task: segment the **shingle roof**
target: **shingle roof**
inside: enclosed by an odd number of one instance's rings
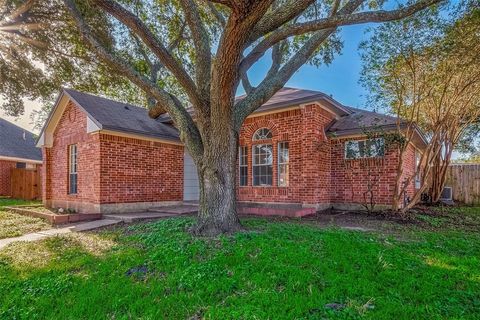
[[[327,133],[338,136],[354,134],[361,134],[371,130],[388,130],[395,129],[398,124],[398,118],[387,115],[351,107],[346,107],[350,112],[350,114],[342,117],[331,124],[331,126],[327,129]]]
[[[288,87],[284,87],[278,91],[265,103],[259,108],[254,112],[259,112],[291,106],[322,100],[326,100],[335,105],[335,107],[341,111],[345,111],[345,107],[337,101],[332,98],[328,95],[322,92],[318,91],[303,89]],[[241,95],[236,98],[237,101],[245,98],[245,95]]]
[[[101,129],[132,133],[174,140],[179,140],[179,133],[171,124],[171,118],[166,114],[156,119],[150,118],[146,109],[136,106],[65,88],[64,92],[89,114]],[[272,98],[259,108],[256,112],[268,111],[301,104],[322,100],[331,107],[333,111],[340,115],[339,119],[332,122],[326,131],[330,136],[343,136],[355,134],[362,134],[369,130],[394,130],[397,126],[397,118],[387,115],[347,106],[341,104],[326,94],[318,91],[285,87],[278,91]],[[240,96],[235,99],[241,99],[246,96]]]
[[[291,106],[295,106],[321,100],[325,101],[327,106],[331,107],[333,112],[345,115],[349,113],[348,108],[337,101],[325,93],[318,91],[303,89],[288,87],[284,87],[279,90],[265,103],[254,112],[255,113],[275,110]],[[163,114],[157,119],[165,123],[173,121],[168,114]],[[194,114],[194,108],[190,107],[186,109],[190,114]],[[247,95],[242,95],[235,98],[236,101],[242,100]]]
[[[0,156],[18,158],[41,161],[42,157],[41,150],[35,146],[35,137],[31,132],[27,131],[4,119],[0,118]]]
[[[75,102],[88,113],[88,114],[97,124],[101,129],[132,133],[143,135],[150,136],[172,140],[179,140],[179,134],[177,129],[170,125],[149,117],[147,109],[129,104],[112,100],[105,98],[85,93],[70,89],[64,89],[64,91]]]

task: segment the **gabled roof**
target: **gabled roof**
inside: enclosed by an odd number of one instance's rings
[[[255,113],[268,111],[296,105],[304,104],[312,102],[321,101],[326,102],[328,106],[332,108],[334,112],[344,116],[349,113],[346,107],[325,93],[318,91],[303,89],[288,87],[284,87],[278,91],[265,103],[255,111]],[[246,95],[241,95],[236,98],[237,101],[244,99]]]
[[[346,107],[351,113],[337,120],[328,128],[327,133],[337,136],[341,136],[358,134],[362,134],[369,130],[391,130],[397,128],[399,119],[395,117],[352,107]],[[404,123],[402,120],[400,124]]]
[[[351,107],[346,107],[351,113],[333,122],[327,129],[327,134],[332,137],[340,137],[364,135],[373,132],[391,132],[399,129],[404,130],[409,127],[409,123],[402,119],[396,117]],[[414,133],[413,140],[412,140],[417,147],[424,148],[428,143],[427,139],[422,131],[415,123],[413,126]]]
[[[322,106],[338,116],[343,116],[349,114],[350,112],[347,107],[343,105],[325,93],[318,91],[303,89],[288,87],[284,87],[277,91],[269,100],[256,110],[253,114],[258,113],[269,112],[303,104],[315,102],[322,102]],[[171,117],[166,113],[156,118],[160,121],[166,123],[171,123],[172,121]],[[246,97],[246,95],[240,95],[235,98],[236,103]],[[194,115],[194,109],[190,107],[186,110],[192,115]]]
[[[96,130],[108,130],[118,132],[135,134],[174,141],[179,141],[179,132],[171,123],[170,117],[166,114],[154,119],[149,117],[147,109],[70,89],[63,89],[49,117],[39,140],[39,145],[45,144],[44,131],[50,127],[47,137],[52,135],[58,116],[52,117],[57,112],[58,106],[71,100],[85,111]],[[381,130],[386,131],[396,130],[398,125],[398,118],[390,116],[343,105],[323,92],[286,87],[278,91],[274,96],[253,113],[274,112],[290,107],[314,102],[318,102],[326,109],[335,114],[335,119],[327,129],[327,134],[333,137],[337,137],[357,135],[362,135],[369,131]],[[238,96],[236,100],[242,99],[246,96]],[[189,108],[189,112],[193,113],[193,109]],[[401,121],[400,125],[407,124]]]
[[[50,114],[43,128],[38,142],[38,146],[47,145],[51,144],[51,137],[62,113],[68,101],[72,101],[82,110],[86,113],[88,121],[92,123],[95,130],[105,130],[123,133],[127,133],[166,140],[175,142],[179,142],[179,131],[171,125],[149,117],[147,109],[129,104],[70,89],[62,89],[53,109]],[[46,143],[46,139],[50,139],[50,143]],[[87,122],[87,130],[90,130],[89,125]]]
[[[35,139],[34,134],[4,119],[0,118],[0,158],[2,157],[22,159],[28,160],[41,161],[42,157],[41,150],[35,147]]]
[[[147,109],[129,104],[81,92],[71,89],[64,89],[64,92],[79,106],[83,108],[100,129],[132,133],[174,140],[179,140],[179,131],[172,126],[153,119],[149,117]]]

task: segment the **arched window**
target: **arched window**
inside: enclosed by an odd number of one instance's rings
[[[260,128],[254,133],[252,141],[271,139],[272,138],[272,134],[270,130],[267,128]]]

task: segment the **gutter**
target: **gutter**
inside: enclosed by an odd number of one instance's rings
[[[15,162],[22,162],[39,164],[43,164],[43,161],[41,160],[36,160],[24,158],[15,157],[3,156],[0,155],[0,160],[10,161]]]

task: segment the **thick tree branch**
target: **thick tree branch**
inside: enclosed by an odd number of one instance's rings
[[[284,24],[290,21],[297,16],[307,9],[315,0],[293,0],[288,3],[280,7],[275,9],[268,13],[258,22],[251,35],[249,41],[251,43],[255,41],[264,35],[269,33],[275,30]]]
[[[212,69],[212,82],[216,84],[211,88],[212,98],[216,103],[212,105],[212,112],[213,116],[220,114],[226,117],[232,117],[229,111],[234,101],[235,91],[238,85],[239,78],[241,75],[237,70],[243,54],[250,30],[262,17],[268,9],[274,0],[251,0],[249,1],[237,1],[235,9],[230,15],[219,43],[214,67]]]
[[[72,0],[64,0],[66,7],[74,19],[77,26],[84,41],[88,44],[98,57],[115,71],[117,71],[120,75],[125,76],[133,83],[143,90],[146,94],[155,98],[159,108],[166,110],[172,118],[176,125],[185,135],[182,139],[188,146],[189,149],[197,152],[201,155],[203,147],[198,130],[192,118],[177,98],[165,91],[161,89],[144,76],[139,73],[120,57],[114,55],[110,52],[95,38],[75,4]]]
[[[196,90],[196,87],[193,81],[182,66],[170,53],[142,21],[135,15],[114,1],[110,0],[94,0],[94,3],[100,8],[114,17],[126,26],[144,42],[147,46],[176,78],[179,82],[189,97],[192,103],[200,105],[201,100]]]
[[[5,21],[13,21],[17,19],[20,16],[30,10],[33,6],[35,2],[35,0],[27,0],[7,16],[2,18],[4,22]]]
[[[441,0],[421,0],[414,4],[403,8],[388,11],[382,10],[367,12],[363,12],[352,14],[338,15],[334,15],[330,17],[303,23],[298,23],[287,27],[280,31],[284,37],[289,37],[323,29],[356,24],[369,23],[375,22],[376,23],[397,20],[407,17],[436,3],[443,1]]]
[[[330,16],[332,16],[336,14],[340,6],[341,0],[335,0],[335,2],[333,3],[331,11]]]
[[[241,69],[248,69],[265,54],[266,51],[275,44],[290,37],[329,28],[335,28],[340,26],[376,22],[385,22],[404,18],[424,9],[433,4],[441,2],[443,0],[421,0],[410,6],[396,10],[388,11],[381,10],[377,11],[351,14],[337,14],[330,17],[308,22],[293,24],[280,29],[274,32],[254,47],[241,63]]]
[[[245,71],[245,73],[242,73],[240,77],[241,77],[242,85],[246,93],[249,94],[253,91],[254,87],[251,84],[248,77],[248,75]]]
[[[206,1],[210,1],[210,2],[224,5],[230,8],[233,8],[235,4],[235,2],[231,0],[208,0]]]
[[[272,63],[271,67],[267,73],[266,78],[271,77],[275,75],[278,71],[281,65],[283,53],[282,55],[282,42],[279,43],[275,44],[272,49]]]
[[[336,29],[332,27],[332,29],[317,31],[297,53],[274,75],[271,74],[262,81],[253,92],[244,99],[240,101],[236,104],[234,109],[235,111],[235,128],[239,129],[247,116],[253,112],[272,97],[277,91],[281,89],[294,73],[304,64],[305,64],[321,43],[323,43],[330,35],[334,33]]]
[[[317,49],[329,36],[335,32],[336,28],[329,28],[331,29],[322,30],[315,32],[305,44],[290,59],[277,73],[269,72],[267,76],[253,92],[244,99],[238,102],[235,106],[235,116],[234,114],[235,127],[239,129],[246,117],[253,112],[272,97],[274,93],[281,89],[292,75],[304,64],[308,61]],[[350,0],[339,12],[339,14],[348,14],[354,12],[363,2],[363,0]]]
[[[207,0],[207,4],[209,8],[209,9],[212,13],[217,21],[221,27],[225,27],[226,23],[225,17],[223,15],[220,11],[218,11],[214,4],[208,1]]]
[[[203,24],[197,7],[193,0],[181,0],[180,2],[185,13],[186,19],[192,34],[193,41],[196,52],[195,62],[196,76],[196,85],[199,90],[200,98],[204,100],[206,104],[199,106],[202,110],[208,105],[209,99],[211,60],[211,56],[210,39],[208,33]]]

